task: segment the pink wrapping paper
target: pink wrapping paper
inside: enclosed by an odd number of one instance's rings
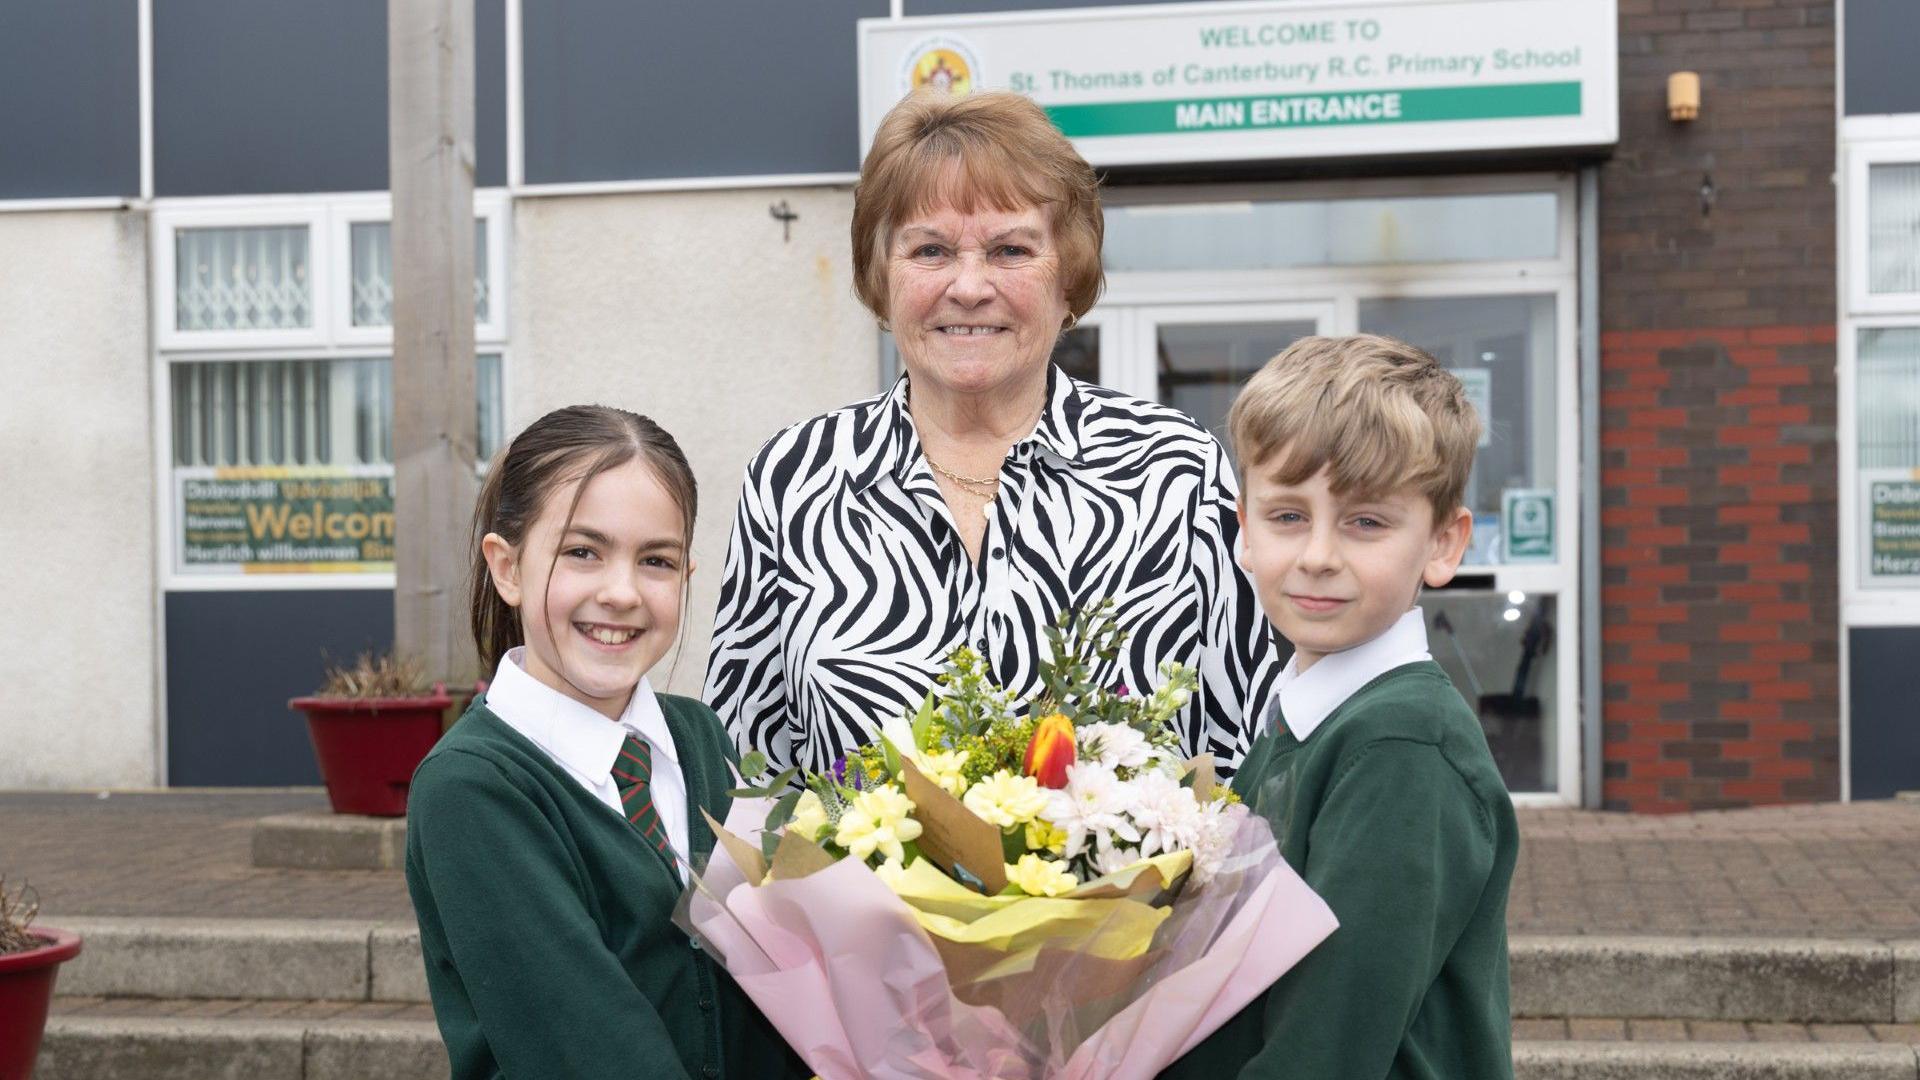
[[[1206,887],[1187,889],[1153,941],[1158,958],[1133,985],[1094,1008],[1048,998],[1045,984],[1031,988],[1042,1018],[1020,1030],[993,1007],[971,1005],[956,996],[939,953],[906,904],[863,864],[849,858],[803,878],[753,885],[719,846],[682,901],[677,919],[718,958],[792,1046],[824,1080],[1021,1080],[1025,1078],[1148,1080],[1241,1010],[1337,927],[1332,911],[1279,856],[1267,823],[1249,814],[1241,818],[1228,868]],[[757,839],[770,805],[766,800],[735,800],[725,827],[741,838]]]

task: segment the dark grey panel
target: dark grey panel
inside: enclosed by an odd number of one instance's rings
[[[138,6],[135,0],[5,0],[0,6],[0,131],[0,198],[138,197],[140,177],[138,45]]]
[[[1920,112],[1920,78],[1915,78],[1914,53],[1920,42],[1920,5],[1911,0],[1847,0],[1845,11],[1845,61],[1844,110],[1847,115]]]
[[[1062,9],[1119,6],[1129,6],[1152,3],[1163,3],[1167,0],[1049,0],[1041,3],[1023,2],[1016,0],[904,0],[904,16],[920,16]]]
[[[154,91],[155,187],[158,195],[250,194],[380,190],[387,188],[387,10],[383,0],[166,0],[154,9]],[[483,186],[505,183],[505,85],[504,0],[476,0],[476,179]]]
[[[1920,790],[1920,663],[1920,627],[1856,628],[1849,631],[1849,656],[1851,795],[1856,799],[1887,798],[1900,791]]]
[[[732,3],[639,4],[629,0],[526,0],[522,12],[526,180],[534,183],[854,171],[858,169],[856,18],[887,15],[887,0],[755,0]]]
[[[318,784],[320,778],[302,717],[287,708],[287,700],[318,688],[323,672],[323,656],[345,663],[364,650],[387,649],[392,637],[392,591],[360,590],[168,593],[165,602],[168,774],[173,786],[233,786]]]
[[[476,0],[475,55],[475,123],[476,185],[483,187],[503,187],[507,184],[506,163],[506,75],[505,0]]]

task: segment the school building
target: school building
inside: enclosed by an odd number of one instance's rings
[[[1216,427],[1241,379],[1300,334],[1375,331],[1419,343],[1460,375],[1489,422],[1469,491],[1477,535],[1457,585],[1426,597],[1433,652],[1473,704],[1519,801],[1655,811],[1884,796],[1920,787],[1920,87],[1911,62],[1920,13],[1908,0],[1304,0],[1155,4],[941,0],[633,4],[624,0],[476,0],[476,404],[483,450],[552,406],[598,400],[650,413],[681,438],[704,485],[687,652],[670,685],[696,693],[741,468],[779,426],[878,392],[898,360],[849,287],[851,192],[867,133],[914,84],[1017,89],[1035,96],[1106,178],[1108,292],[1056,354],[1074,374],[1175,405]],[[304,728],[285,701],[316,686],[322,664],[390,641],[392,494],[386,5],[380,0],[9,0],[0,29],[0,426],[0,593],[13,617],[0,662],[0,787],[276,785],[318,780]]]

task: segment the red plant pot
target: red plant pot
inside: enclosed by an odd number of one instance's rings
[[[81,952],[81,939],[76,933],[38,925],[26,932],[47,942],[40,948],[0,956],[0,1080],[27,1080],[34,1069],[59,965]]]
[[[442,734],[442,718],[454,700],[438,685],[431,696],[357,700],[317,697],[297,697],[288,704],[305,713],[309,732],[332,807],[335,813],[393,817],[404,815],[411,775]]]

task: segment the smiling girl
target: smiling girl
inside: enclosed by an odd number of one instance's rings
[[[778,1037],[715,964],[671,920],[691,861],[710,851],[714,840],[699,810],[725,817],[733,748],[710,709],[694,700],[654,692],[645,675],[677,639],[692,561],[688,553],[696,507],[696,482],[676,441],[646,417],[605,406],[577,406],[550,412],[521,433],[492,465],[475,513],[470,606],[474,638],[493,681],[419,768],[411,787],[406,868],[433,1005],[456,1080],[502,1077],[778,1077],[798,1068]]]

